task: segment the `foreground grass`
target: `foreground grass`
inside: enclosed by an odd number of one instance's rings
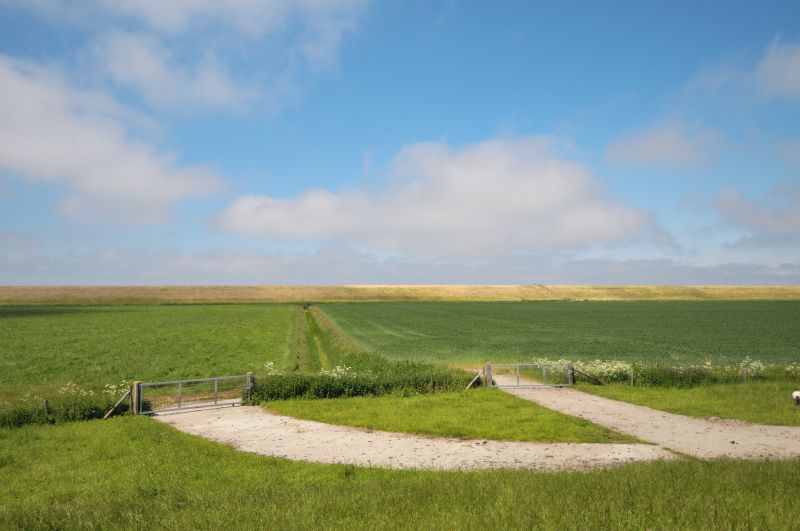
[[[69,307],[51,306],[0,306],[0,387],[7,388],[34,385],[59,385],[70,381],[82,384],[103,384],[135,379],[172,379],[243,373],[258,370],[268,360],[282,366],[291,363],[290,334],[296,307],[282,305],[167,305],[162,306]]]
[[[621,443],[636,441],[632,438],[581,419],[561,414],[538,405],[493,389],[478,389],[469,391],[402,397],[360,397],[340,399],[271,401],[263,405],[269,410],[295,417],[335,424],[390,431],[479,439],[557,442]]]
[[[312,528],[376,529],[531,528],[762,528],[787,529],[796,527],[800,506],[800,460],[780,462],[703,462],[691,460],[630,465],[615,469],[578,473],[539,473],[523,471],[455,472],[396,471],[298,463],[248,454],[177,432],[150,419],[128,417],[110,420],[0,430],[0,473],[4,482],[0,494],[0,528],[49,529],[98,528],[102,529]]]
[[[725,384],[707,385],[690,388],[634,387],[624,385],[590,386],[581,386],[581,390],[609,398],[633,403],[669,412],[699,417],[716,417],[741,420],[755,423],[779,425],[800,425],[800,408],[792,404],[791,395],[793,390],[800,388],[800,384],[777,382],[752,382],[745,384]]]
[[[519,361],[539,357],[576,360],[610,359],[629,361],[683,365],[711,360],[715,365],[739,362],[748,356],[766,363],[786,363],[800,361],[800,301],[645,301],[641,302],[538,302],[516,303],[421,303],[335,304],[320,306],[348,336],[365,347],[391,358],[466,365],[484,362]]]

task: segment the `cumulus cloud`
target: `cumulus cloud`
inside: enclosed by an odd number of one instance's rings
[[[747,231],[750,235],[740,240],[737,245],[762,246],[795,246],[800,244],[800,186],[796,183],[785,183],[774,188],[766,201],[760,202],[747,197],[738,189],[729,189],[721,191],[713,202],[713,208],[721,217],[725,225]]]
[[[766,95],[778,97],[784,97],[800,101],[800,43],[786,43],[776,39],[771,43],[760,62],[756,70],[756,74],[759,86]]]
[[[359,189],[341,191],[309,190],[295,197],[283,199],[266,196],[244,196],[233,201],[218,218],[219,225],[227,230],[251,235],[347,242],[377,250],[424,256],[484,256],[499,253],[538,251],[548,249],[569,249],[623,240],[641,235],[650,223],[648,216],[607,196],[600,181],[582,164],[562,159],[552,154],[552,140],[542,137],[495,139],[454,149],[442,143],[419,143],[405,148],[394,159],[392,172],[385,188],[377,193]]]
[[[324,71],[336,65],[341,41],[345,33],[355,28],[366,3],[362,0],[178,0],[162,2],[147,0],[36,0],[27,2],[4,0],[64,20],[69,20],[92,35],[101,71],[116,82],[138,90],[148,103],[165,109],[206,108],[238,108],[263,100],[271,107],[279,107],[292,97],[307,75]],[[261,53],[251,54],[256,47]]]
[[[688,130],[680,124],[667,123],[655,125],[623,134],[607,148],[606,157],[609,162],[622,165],[647,166],[661,166],[680,169],[687,169],[703,166],[709,163],[713,157],[718,135],[715,131],[708,129],[696,129]]]
[[[722,95],[739,105],[748,105],[757,100],[766,100],[784,99],[800,102],[800,42],[788,42],[776,37],[767,47],[759,59],[754,62],[725,62],[715,65],[707,65],[694,75],[685,88],[691,92],[697,91],[718,97]]]
[[[182,66],[172,55],[171,51],[159,40],[148,34],[124,32],[113,32],[101,39],[95,47],[97,55],[105,71],[117,83],[137,89],[150,104],[163,107],[192,106],[241,108],[257,99],[257,89],[232,79],[215,58],[209,58],[190,66]]]
[[[220,186],[217,178],[203,168],[177,166],[171,154],[160,151],[147,142],[134,137],[124,125],[131,112],[103,94],[78,89],[69,85],[57,73],[35,64],[0,56],[0,168],[32,180],[62,185],[68,191],[60,204],[61,212],[70,217],[84,219],[104,219],[136,224],[162,222],[168,215],[169,207],[182,199],[201,196],[212,192]]]

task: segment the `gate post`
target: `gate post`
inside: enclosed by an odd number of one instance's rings
[[[574,369],[572,362],[568,362],[567,365],[567,382],[570,386],[575,384],[575,380]]]
[[[137,415],[141,413],[141,381],[134,381],[131,385],[131,408],[130,408],[134,415]]]
[[[492,368],[491,363],[486,363],[485,370],[485,379],[484,386],[488,387],[492,387]]]
[[[252,399],[253,389],[254,378],[253,377],[253,372],[247,372],[247,394],[246,392],[247,399],[247,403],[249,406]]]

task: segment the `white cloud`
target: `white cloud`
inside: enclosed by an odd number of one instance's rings
[[[767,201],[759,202],[747,197],[739,190],[730,189],[720,192],[713,202],[713,208],[721,217],[725,225],[747,231],[750,235],[738,241],[736,245],[759,246],[795,246],[800,244],[800,185],[793,183],[785,183],[773,189]]]
[[[606,259],[560,260],[550,256],[515,256],[478,264],[457,260],[452,261],[412,260],[396,257],[379,259],[371,254],[339,247],[311,253],[272,253],[254,250],[208,250],[199,252],[123,250],[103,248],[57,253],[45,253],[39,250],[10,253],[0,247],[0,277],[5,284],[22,285],[217,285],[380,284],[612,284],[791,285],[800,283],[800,263],[790,262],[768,265],[750,262],[726,262],[713,265],[699,265],[667,259],[626,260]]]
[[[767,95],[777,97],[783,97],[800,100],[800,43],[784,43],[776,39],[770,45],[757,67],[756,74],[760,89]]]
[[[700,92],[719,98],[723,96],[729,105],[744,106],[748,107],[759,100],[766,101],[781,99],[800,101],[800,42],[785,42],[776,37],[756,62],[730,61],[714,65],[707,65],[695,74],[685,87],[690,92]]]
[[[95,48],[103,68],[114,81],[137,89],[150,104],[163,107],[190,106],[242,108],[257,99],[257,89],[231,79],[228,73],[224,72],[218,61],[207,59],[193,65],[185,66],[176,61],[169,48],[153,36],[139,33],[113,32],[101,39]]]
[[[626,133],[615,140],[607,149],[606,157],[609,162],[622,165],[649,166],[661,166],[682,169],[687,169],[703,166],[709,163],[713,157],[719,135],[711,129],[700,129],[688,130],[679,124],[667,123],[656,125]]]
[[[0,167],[29,179],[63,185],[68,192],[60,204],[61,212],[70,217],[84,219],[103,219],[138,224],[165,221],[170,206],[183,199],[205,195],[218,188],[220,182],[204,168],[175,166],[172,154],[160,151],[147,142],[132,137],[123,124],[131,112],[103,94],[76,89],[70,86],[56,73],[37,65],[0,55]]]
[[[295,97],[309,75],[336,67],[341,40],[345,33],[355,28],[366,4],[365,0],[173,0],[161,2],[150,0],[35,0],[30,2],[4,0],[63,21],[68,20],[91,35],[101,71],[114,81],[138,90],[147,102],[165,109],[239,108],[263,102],[270,108],[280,107]]]
[[[593,176],[585,165],[561,159],[551,154],[551,140],[543,137],[494,139],[454,150],[441,143],[414,144],[401,151],[394,160],[392,176],[384,190],[374,193],[356,189],[338,192],[312,189],[288,200],[265,196],[244,196],[233,201],[219,217],[218,224],[225,229],[250,235],[338,241],[378,250],[419,256],[470,257],[478,259],[496,254],[570,249],[623,240],[643,235],[650,222],[649,217],[635,209],[608,198],[599,179]]]

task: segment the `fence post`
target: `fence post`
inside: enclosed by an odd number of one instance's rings
[[[572,362],[568,362],[567,365],[567,381],[568,385],[574,385],[575,383],[575,379],[574,368]]]
[[[252,400],[253,388],[254,379],[253,374],[252,372],[248,372],[247,375],[247,400],[248,406]]]
[[[131,385],[131,410],[134,415],[137,415],[141,413],[141,382],[137,381],[133,381]]]
[[[485,385],[488,387],[492,387],[492,368],[491,363],[486,363],[485,372],[486,376],[486,380]]]

